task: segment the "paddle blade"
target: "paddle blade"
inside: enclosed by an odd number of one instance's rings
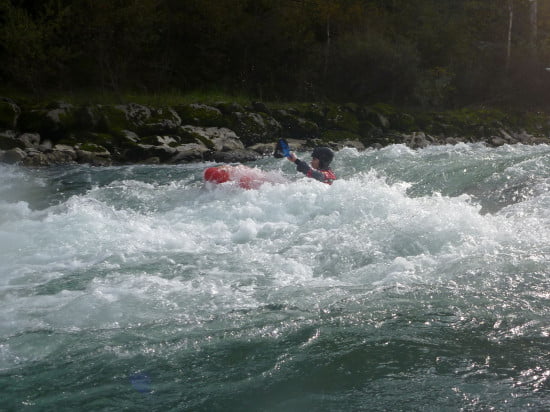
[[[287,142],[283,139],[279,139],[279,141],[278,141],[273,155],[277,158],[288,157],[290,157],[290,148]]]

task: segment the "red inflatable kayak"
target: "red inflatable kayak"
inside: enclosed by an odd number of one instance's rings
[[[257,189],[264,183],[268,182],[275,183],[285,181],[282,177],[277,175],[264,172],[259,169],[241,165],[235,166],[223,165],[225,166],[210,167],[205,170],[203,175],[206,182],[217,184],[229,182],[236,182],[241,187],[245,189]]]

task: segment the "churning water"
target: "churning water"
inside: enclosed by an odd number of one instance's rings
[[[248,191],[228,184],[204,188],[201,173],[208,165],[98,167],[76,166],[31,170],[12,166],[0,166],[0,410],[164,410],[214,411],[549,410],[550,402],[550,146],[506,146],[495,149],[463,144],[414,151],[399,145],[362,153],[349,148],[338,152],[333,166],[340,179],[330,186],[297,175],[291,162],[264,158],[255,165],[287,181]]]

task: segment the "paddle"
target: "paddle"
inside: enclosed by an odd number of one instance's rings
[[[276,158],[280,158],[285,157],[289,158],[291,156],[290,152],[290,148],[286,140],[281,138],[282,139],[279,139],[275,148],[273,155]]]

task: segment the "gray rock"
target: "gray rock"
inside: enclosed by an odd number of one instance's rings
[[[271,112],[270,110],[265,103],[261,102],[252,102],[251,105],[251,110],[257,112],[259,112],[267,114],[271,114]]]
[[[74,114],[75,114],[74,106],[64,103],[56,103],[50,108],[26,111],[23,111],[19,117],[17,124],[19,129],[24,132],[38,133],[44,138],[55,140],[66,138],[75,127],[76,122]]]
[[[348,140],[341,143],[342,148],[348,147],[358,149],[356,150],[361,151],[365,150],[365,146],[362,142],[355,140],[352,141]]]
[[[59,159],[68,159],[70,163],[76,161],[77,157],[77,154],[75,150],[72,146],[57,144],[52,149],[52,156],[54,156]]]
[[[180,142],[180,138],[177,136],[162,136],[157,135],[153,136],[149,136],[141,139],[140,141],[142,144],[146,144],[156,146],[168,146],[173,147],[177,146]]]
[[[34,148],[30,148],[26,150],[27,156],[23,161],[24,166],[47,166],[50,164],[49,161],[48,156],[44,153]]]
[[[513,135],[515,139],[519,142],[523,144],[534,144],[536,140],[532,135],[523,130],[522,132],[516,133]]]
[[[181,119],[181,125],[191,125],[205,127],[223,127],[228,126],[228,121],[222,112],[219,108],[203,104],[189,104],[185,105],[181,105],[174,108]]]
[[[62,144],[57,150],[53,149],[45,153],[46,164],[51,165],[72,164],[76,163],[76,153],[72,147],[67,147],[70,149],[66,149]]]
[[[227,115],[238,112],[243,112],[245,111],[244,107],[237,103],[233,102],[218,102],[214,104],[214,105],[222,114]]]
[[[257,160],[259,157],[258,153],[251,150],[242,149],[240,150],[236,150],[225,152],[213,152],[213,158],[216,162],[229,163],[240,163]]]
[[[159,134],[168,134],[176,132],[177,128],[181,125],[182,121],[177,112],[171,108],[160,108],[158,109],[152,109],[149,117],[138,125],[136,125],[136,129],[140,135]]]
[[[0,137],[4,137],[15,138],[17,137],[17,132],[14,130],[2,130],[4,131],[0,131]]]
[[[53,149],[53,145],[51,141],[49,140],[45,140],[39,145],[38,149],[43,152],[51,151]]]
[[[139,137],[135,132],[128,130],[121,130],[121,135],[122,139],[131,142],[136,143],[139,141]]]
[[[8,150],[16,148],[20,148],[23,149],[26,147],[24,143],[19,139],[14,136],[13,134],[9,133],[1,134],[0,135],[0,150]]]
[[[291,138],[316,138],[320,137],[320,129],[318,125],[311,121],[290,113],[286,110],[278,110],[273,113],[276,120],[281,124],[283,136]]]
[[[505,139],[499,136],[492,136],[488,139],[487,143],[494,147],[497,147],[505,145],[507,143]]]
[[[504,140],[511,144],[513,144],[517,142],[517,139],[511,135],[506,131],[504,129],[500,129],[499,131],[501,135]]]
[[[125,150],[122,155],[123,159],[128,162],[143,162],[151,158],[155,157],[159,158],[161,162],[170,161],[173,157],[177,155],[178,151],[176,148],[167,146],[159,146],[143,144],[137,144],[135,146]]]
[[[260,155],[265,156],[272,156],[274,152],[275,148],[276,145],[274,143],[268,144],[270,143],[259,143],[248,147],[249,150],[252,150]]]
[[[258,143],[265,143],[269,141],[274,141],[281,133],[282,127],[279,122],[272,117],[263,113],[240,112],[232,113],[232,120],[233,124],[232,128],[240,138],[245,146],[249,146]]]
[[[95,166],[108,166],[112,164],[112,158],[110,153],[106,149],[102,151],[90,151],[86,150],[76,149],[76,154],[78,163],[82,163],[89,164]]]
[[[233,151],[234,150],[241,150],[245,148],[242,142],[239,138],[232,130],[224,128],[209,128],[205,130],[206,134],[210,139],[214,145],[214,150],[221,152]]]
[[[98,106],[88,105],[75,108],[74,112],[74,116],[75,128],[78,130],[82,130],[89,131],[94,130],[97,128],[101,118],[101,115]]]
[[[424,148],[428,146],[433,143],[433,138],[428,137],[424,132],[414,132],[410,135],[403,135],[403,139],[405,144],[406,144],[413,149]]]
[[[203,144],[195,143],[189,143],[176,147],[176,153],[170,160],[171,163],[184,163],[194,161],[200,161],[205,160],[206,154],[209,153],[209,149]]]
[[[125,105],[120,105],[114,106],[118,109],[124,112],[127,120],[131,122],[136,128],[144,124],[150,119],[152,115],[152,111],[149,107],[142,105],[134,103],[130,103]]]
[[[1,162],[9,164],[17,164],[23,161],[27,156],[26,152],[18,147],[11,149],[4,151],[0,159]]]
[[[36,148],[39,146],[40,142],[40,135],[36,133],[22,133],[18,138],[24,145],[27,148]]]
[[[188,125],[180,127],[179,134],[188,139],[193,139],[198,143],[202,143],[212,148],[212,150],[221,152],[226,151],[244,149],[244,145],[238,136],[231,130],[226,128],[210,127],[202,127]]]

